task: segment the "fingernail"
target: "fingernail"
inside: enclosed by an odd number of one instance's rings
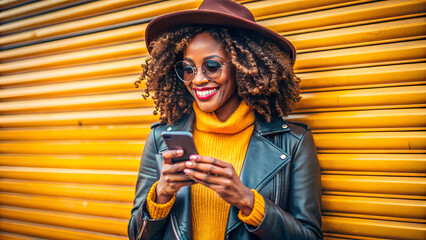
[[[189,169],[185,169],[182,171],[186,174],[190,174],[190,170]]]
[[[194,155],[191,155],[190,158],[192,160],[196,160],[198,158]]]
[[[186,163],[185,161],[185,165],[189,167],[192,166],[192,162],[191,161],[187,161]]]
[[[182,150],[177,150],[176,153],[179,154],[183,154],[184,151]]]

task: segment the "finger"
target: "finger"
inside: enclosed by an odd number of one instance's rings
[[[204,163],[188,161],[186,163],[185,161],[185,166],[192,169],[203,172],[213,175],[226,177],[231,178],[232,176],[232,171],[228,168],[223,168],[216,165]]]
[[[188,181],[186,181],[177,183],[177,186],[179,189],[185,186],[189,186],[195,184],[196,182],[192,180]]]
[[[162,174],[168,174],[175,173],[183,171],[186,167],[185,166],[185,162],[179,162],[171,164],[173,163],[168,164],[164,163],[163,166],[162,170]]]
[[[215,176],[202,172],[197,171],[192,169],[185,169],[184,172],[187,175],[192,179],[197,182],[201,182],[200,181],[211,184],[219,184],[223,181],[220,179],[224,177],[219,177]]]
[[[183,155],[184,151],[182,150],[167,150],[163,152],[162,155],[164,161],[168,161],[172,159],[173,158],[179,157]]]
[[[176,173],[174,174],[169,174],[164,176],[164,178],[165,182],[170,183],[178,182],[191,181],[192,179],[187,175],[183,173]]]
[[[186,186],[192,185],[196,183],[196,182],[192,180],[190,180],[186,181],[178,182],[168,183],[167,188],[168,189],[173,193],[171,194],[175,193],[183,187]]]
[[[201,180],[194,177],[189,176],[193,179],[193,181],[196,183],[202,184],[203,185],[215,191],[216,191],[217,188],[221,186],[213,183],[212,183]]]
[[[228,167],[229,167],[230,164],[217,159],[216,158],[203,156],[197,155],[191,155],[190,158],[190,160],[201,163],[206,163],[216,165],[223,168]]]

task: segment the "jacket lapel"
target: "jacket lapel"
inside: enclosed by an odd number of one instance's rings
[[[175,205],[177,206],[181,206],[183,207],[172,208],[171,217],[172,224],[176,224],[175,227],[177,227],[178,234],[181,234],[180,239],[192,239],[192,234],[191,199],[191,195],[190,186],[185,186],[180,189],[176,194],[176,198]]]
[[[172,227],[175,228],[177,233],[181,239],[185,239],[192,240],[192,229],[191,196],[191,190],[190,186],[186,186],[181,188],[175,195],[176,199],[174,205],[179,207],[172,208],[170,215]],[[164,128],[169,130],[166,131],[193,131],[193,127],[195,116],[192,114],[188,115],[185,115],[180,122],[174,125],[168,125]],[[163,141],[159,149],[162,150],[168,149]],[[158,166],[162,166],[162,157],[161,159],[161,163],[157,162]]]
[[[241,171],[240,178],[243,184],[249,188],[259,191],[265,184],[273,178],[280,169],[286,165],[290,159],[289,154],[285,152],[263,136],[264,135],[273,134],[281,132],[288,131],[288,128],[283,128],[286,126],[283,120],[279,119],[276,119],[267,124],[257,118],[255,127],[249,143],[243,166]],[[226,230],[226,235],[242,223],[238,218],[238,213],[239,209],[231,205]]]

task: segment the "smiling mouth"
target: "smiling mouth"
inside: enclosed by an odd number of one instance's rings
[[[199,100],[206,100],[210,98],[211,97],[216,94],[219,88],[218,86],[217,88],[203,89],[194,89],[195,94]]]

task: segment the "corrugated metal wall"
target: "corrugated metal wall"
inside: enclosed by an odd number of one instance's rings
[[[133,85],[147,52],[143,40],[146,23],[156,16],[170,12],[198,7],[201,1],[185,0],[164,1],[132,0],[74,1],[62,0],[29,1],[23,0],[1,0],[0,5],[1,36],[0,75],[0,239],[54,238],[59,239],[125,239],[139,159],[151,123],[157,119],[152,114],[152,101],[144,101]],[[259,23],[287,36],[295,45],[298,51],[296,69],[302,80],[303,99],[289,119],[308,123],[313,129],[322,169],[323,199],[323,228],[327,239],[426,239],[425,171],[426,79],[425,0],[370,1],[366,0],[272,0],[268,1],[242,1],[254,14]]]

